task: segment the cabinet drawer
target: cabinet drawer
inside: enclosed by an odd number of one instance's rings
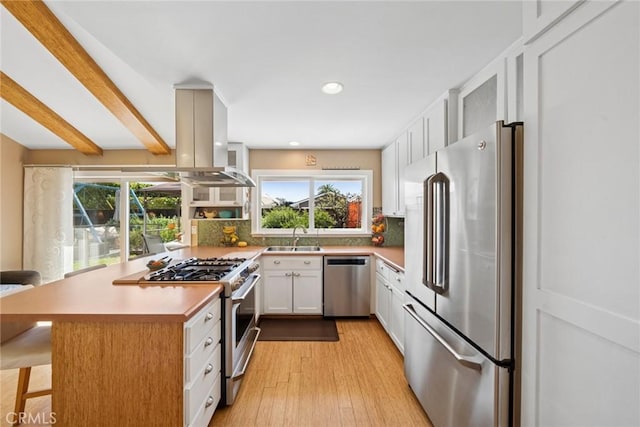
[[[193,352],[185,357],[185,376],[184,380],[187,385],[191,383],[207,361],[220,345],[221,335],[221,321],[218,321],[214,326],[213,330],[209,331],[210,333],[206,334],[196,347]]]
[[[322,266],[323,260],[322,256],[312,256],[310,257],[306,256],[302,257],[296,256],[289,256],[279,257],[263,256],[263,266],[264,270],[322,270]]]
[[[405,290],[404,285],[404,274],[401,272],[391,269],[389,269],[388,281],[390,285],[391,285],[397,288],[402,291],[404,291]]]
[[[192,427],[207,427],[221,398],[221,376],[218,376],[215,381],[213,386],[207,393],[204,401],[193,419],[186,419],[185,425]]]
[[[206,306],[185,324],[185,329],[184,333],[185,341],[185,354],[188,355],[192,353],[195,348],[211,330],[221,319],[221,303],[219,297]]]
[[[376,272],[380,274],[384,279],[384,280],[388,281],[389,279],[390,268],[389,267],[385,262],[380,259],[376,259]]]
[[[184,395],[185,414],[188,419],[194,419],[199,409],[209,396],[208,391],[213,387],[215,382],[220,381],[221,369],[221,346],[217,346],[213,354],[202,367],[189,387],[185,388]]]

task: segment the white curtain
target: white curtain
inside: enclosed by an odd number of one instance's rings
[[[73,257],[73,172],[71,168],[61,167],[47,167],[25,166],[24,199],[24,219],[23,268],[39,271],[45,283],[63,278],[65,271],[72,271]]]

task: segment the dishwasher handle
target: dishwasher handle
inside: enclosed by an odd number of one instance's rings
[[[325,258],[325,265],[332,266],[334,265],[337,266],[343,265],[350,266],[354,265],[359,266],[364,266],[368,265],[368,257],[346,257],[342,258]]]

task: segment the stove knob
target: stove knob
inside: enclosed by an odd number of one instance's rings
[[[231,283],[232,289],[236,289],[241,286],[244,281],[241,277],[238,277],[238,278],[232,281]]]

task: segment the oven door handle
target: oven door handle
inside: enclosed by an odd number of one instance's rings
[[[243,366],[241,370],[237,373],[232,376],[232,381],[236,381],[243,378],[245,374],[253,352],[262,329],[256,326],[256,327],[251,328],[256,331],[256,334],[252,344],[251,348]]]
[[[253,274],[252,277],[251,281],[252,280],[250,285],[246,287],[246,288],[242,295],[238,296],[234,296],[233,294],[231,299],[233,304],[241,303],[254,288],[257,282],[260,280],[261,276],[258,274]]]

